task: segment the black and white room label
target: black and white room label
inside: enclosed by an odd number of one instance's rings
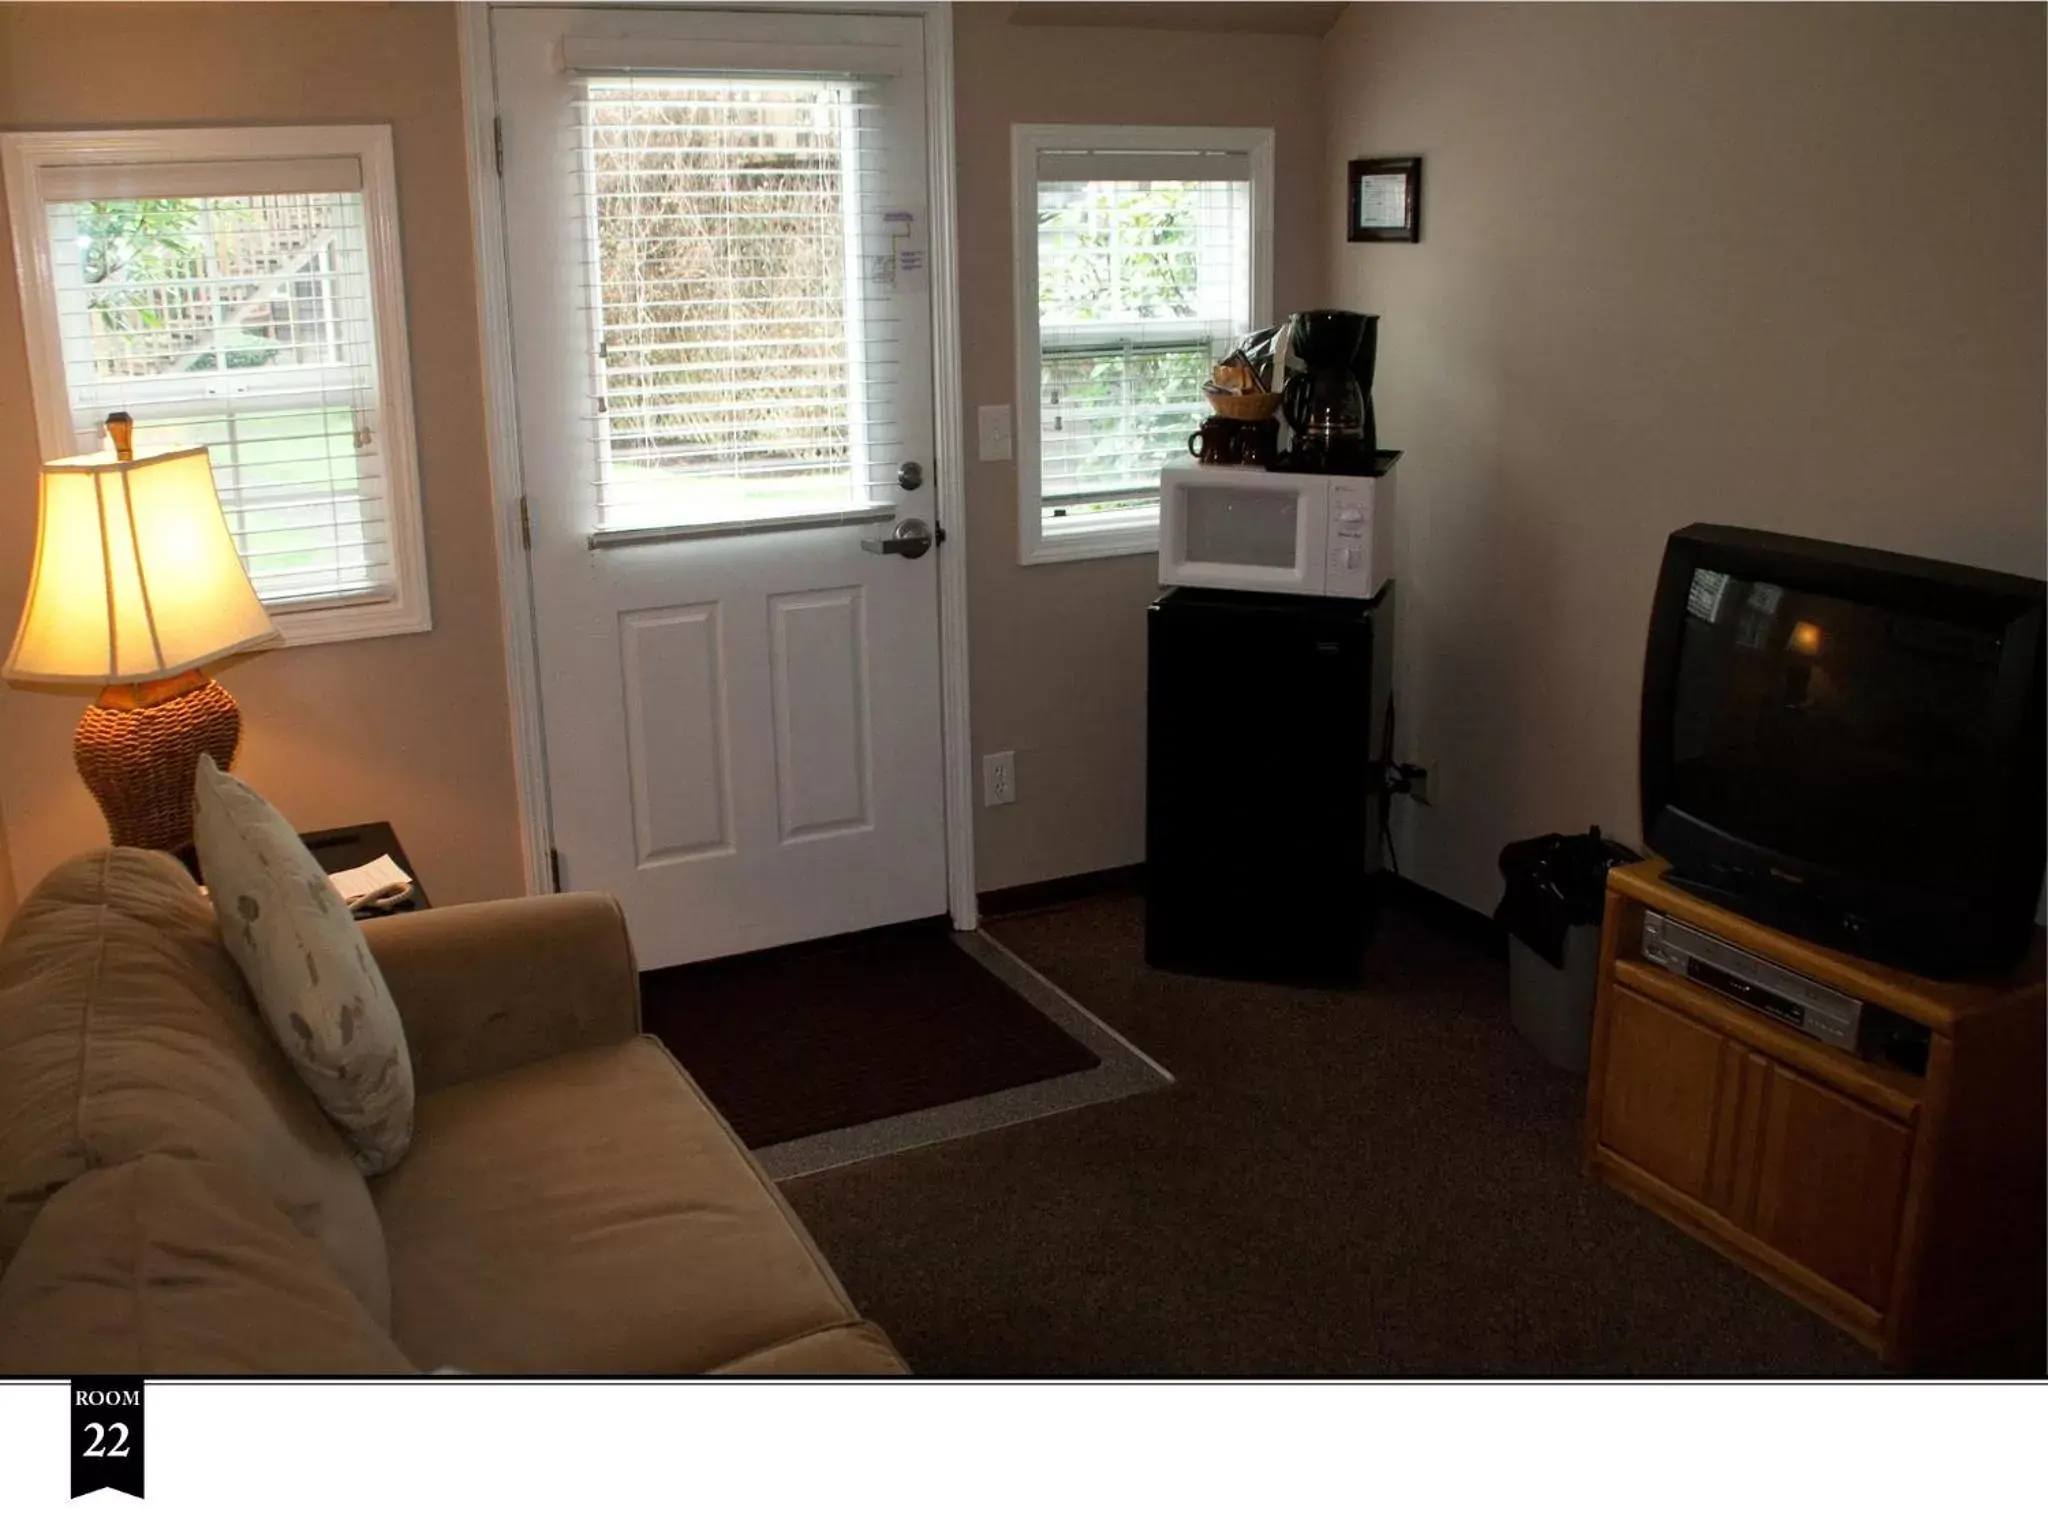
[[[74,1499],[101,1489],[110,1489],[140,1498],[144,1496],[143,1378],[136,1376],[94,1376],[71,1378],[71,1495]]]

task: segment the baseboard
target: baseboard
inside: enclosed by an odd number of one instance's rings
[[[1099,896],[1132,894],[1143,891],[1145,865],[1138,863],[981,892],[977,897],[980,914],[986,917],[999,917],[1050,907]]]
[[[1391,871],[1382,870],[1374,876],[1381,905],[1413,918],[1503,964],[1508,954],[1506,932],[1490,917]]]
[[[1382,870],[1373,875],[1376,896],[1381,906],[1405,914],[1502,962],[1507,956],[1506,936],[1490,917],[1395,873]],[[1138,863],[983,892],[977,897],[982,916],[1001,917],[1106,895],[1123,895],[1143,892],[1146,865]]]

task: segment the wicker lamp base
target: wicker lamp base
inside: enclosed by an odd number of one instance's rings
[[[193,842],[194,781],[199,757],[208,753],[222,769],[230,767],[239,742],[240,714],[232,694],[197,669],[161,681],[134,685],[109,685],[81,718],[74,737],[74,761],[105,816],[112,844],[178,852]]]

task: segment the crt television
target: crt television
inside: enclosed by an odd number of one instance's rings
[[[1643,682],[1640,770],[1645,842],[1671,863],[1670,881],[1764,923],[1867,958],[1937,978],[1994,970],[2013,964],[2030,943],[2048,850],[2044,845],[2044,584],[2038,580],[1879,551],[1728,526],[1696,524],[1669,537],[1654,600]]]

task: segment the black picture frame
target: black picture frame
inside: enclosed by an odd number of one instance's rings
[[[1347,242],[1419,242],[1420,233],[1421,157],[1351,159],[1347,169]],[[1385,191],[1391,178],[1400,177],[1398,221],[1387,216]],[[1376,195],[1367,197],[1365,191],[1368,180],[1373,181]]]

